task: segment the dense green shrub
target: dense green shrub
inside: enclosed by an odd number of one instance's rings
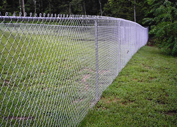
[[[154,17],[152,18],[146,18],[144,19],[144,23],[150,23],[151,27],[150,28],[150,34],[153,34],[155,37],[155,41],[159,48],[160,48],[167,53],[171,54],[169,55],[177,56],[177,2],[172,2],[168,0],[160,0],[162,1],[156,0],[148,0],[148,4],[152,6],[151,7],[150,13],[152,13]]]

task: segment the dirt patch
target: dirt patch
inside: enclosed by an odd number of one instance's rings
[[[90,78],[92,76],[89,74],[85,74],[87,75],[84,75],[82,79],[82,83],[85,85],[85,88],[83,89],[88,90],[89,88],[89,86],[86,82],[86,80]]]
[[[150,66],[145,66],[146,69],[150,69]]]
[[[11,82],[8,80],[4,80],[5,83],[8,84]]]
[[[73,104],[78,103],[83,101],[85,99],[77,99],[79,100],[75,100],[71,103]]]
[[[101,76],[102,75],[112,72],[109,70],[99,70],[98,72]],[[81,70],[80,71],[80,72],[87,71],[92,73],[96,73],[97,72],[93,70],[91,69],[85,68]]]
[[[101,102],[102,101],[107,104],[110,104],[111,100],[110,102],[110,98],[101,98]]]
[[[87,71],[92,72],[96,72],[91,69],[85,68],[81,70],[80,71],[80,72]]]
[[[143,80],[139,80],[138,82],[143,82]]]
[[[85,68],[79,71],[81,72],[79,72],[82,76],[81,80],[82,84],[86,85],[85,86],[84,89],[87,90],[89,89],[89,85],[87,84],[87,80],[93,75],[91,74],[95,72],[91,69]]]
[[[174,111],[169,111],[165,113],[166,115],[173,116],[177,114],[177,110],[172,110]]]
[[[152,101],[152,99],[150,98],[148,98],[145,100]]]
[[[85,74],[87,75],[84,75],[82,79],[82,83],[85,83],[87,79],[88,79],[92,76],[89,74]]]
[[[155,77],[149,77],[149,80],[154,80],[158,78]]]
[[[45,91],[47,91],[47,88],[45,87],[42,89]]]
[[[85,84],[85,90],[88,90],[89,89],[89,85]]]
[[[0,80],[0,85],[3,84],[5,85],[3,86],[11,86],[16,87],[18,85],[14,84],[16,83],[11,80],[5,79],[7,80]]]
[[[102,107],[103,110],[107,110],[107,108],[106,107]]]
[[[131,79],[134,81],[138,81],[138,79],[134,78],[136,79]]]
[[[115,103],[117,102],[120,102],[120,99],[116,98],[111,101]]]
[[[103,98],[101,99],[104,103],[109,104],[112,102],[114,103],[119,102],[120,102],[120,99],[116,98],[112,99],[108,98]]]
[[[98,74],[103,75],[111,72],[109,71],[111,70],[103,70],[98,72],[100,73]]]
[[[79,38],[81,39],[73,39],[71,40],[78,41],[95,41],[95,39],[90,39],[84,38],[86,39],[83,38]],[[100,41],[105,41],[107,40],[101,39],[97,40]]]
[[[133,101],[125,101],[121,103],[121,105],[126,106],[131,104],[135,102]]]

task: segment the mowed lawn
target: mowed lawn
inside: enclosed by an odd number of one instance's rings
[[[177,127],[177,57],[168,56],[162,53],[158,48],[145,46],[138,51],[129,62],[110,86],[104,91],[100,100],[89,112],[80,125],[82,127],[111,127],[132,126],[130,127],[141,126],[147,127],[154,126],[162,126]]]
[[[85,106],[85,102],[89,102],[93,95],[88,97],[88,94],[95,90],[90,85],[90,89],[86,91],[85,86],[86,81],[82,83],[82,78],[84,75],[89,73],[90,79],[94,79],[94,71],[91,67],[95,58],[95,44],[90,41],[76,41],[75,36],[71,31],[68,35],[67,27],[55,27],[49,25],[48,27],[44,26],[26,25],[24,24],[19,27],[11,27],[1,25],[0,32],[0,53],[1,51],[0,60],[0,126],[48,126],[53,123],[59,126],[67,126],[76,124],[80,120],[79,111],[86,111],[86,107],[88,110],[89,103]],[[85,37],[86,31],[85,29],[79,37]],[[62,30],[60,31],[55,31],[57,28]],[[88,73],[89,69],[93,71]],[[82,97],[82,101],[78,100]],[[76,106],[78,110],[74,110]],[[74,117],[76,120],[70,119]],[[57,120],[57,123],[52,121]],[[93,82],[92,80],[87,82]]]

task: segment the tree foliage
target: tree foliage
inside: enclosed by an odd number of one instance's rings
[[[153,15],[153,17],[148,18],[144,18],[144,23],[149,23],[151,26],[150,34],[154,35],[155,36],[155,40],[159,47],[160,48],[164,50],[166,52],[172,55],[177,55],[177,2],[172,2],[168,0],[160,0],[162,1],[156,0],[148,0],[148,4],[152,6],[151,7],[150,13],[154,14]]]
[[[122,18],[130,20],[134,20],[134,5],[136,5],[137,19],[138,23],[142,24],[142,19],[144,18],[144,14],[143,13],[145,9],[143,11],[143,8],[147,7],[143,4],[145,3],[140,0],[136,0],[136,3],[134,2],[135,0],[86,0],[24,0],[25,6],[25,10],[28,15],[32,12],[33,13],[38,13],[36,14],[43,13],[47,13],[52,14],[50,13],[63,14],[72,14],[91,15],[104,15],[109,16]],[[23,13],[23,11],[22,0],[1,0],[0,3],[0,12],[4,15],[8,11],[11,16],[14,12],[19,13],[19,12]]]
[[[146,12],[148,11],[147,1],[138,0],[134,1],[136,0],[108,0],[108,2],[104,7],[105,15],[108,15],[109,16],[122,18],[134,21],[134,7],[137,7],[135,8],[136,14],[136,16],[137,22],[141,24]]]
[[[38,13],[61,14],[69,14],[92,15],[102,15],[114,17],[122,18],[134,21],[134,15],[136,11],[136,20],[139,24],[143,24],[150,27],[150,31],[151,37],[155,37],[155,40],[161,49],[163,49],[173,55],[177,55],[177,2],[174,0],[24,0],[25,10],[28,15],[32,12],[33,14],[35,13],[40,14]],[[18,13],[21,12],[23,15],[23,9],[22,0],[0,0],[0,14],[4,16],[7,11],[11,16],[14,12]]]
[[[109,0],[107,4],[106,4],[104,9],[105,9],[106,16],[107,15],[117,17],[126,19],[131,20],[133,20],[133,9],[132,2],[127,0],[126,1],[124,0]]]
[[[105,3],[108,1],[106,0],[24,0],[25,6],[25,10],[28,15],[29,15],[30,12],[35,13],[46,13],[67,14],[72,14],[91,15],[97,15],[101,14],[101,12]],[[22,12],[23,14],[22,5],[22,0],[1,0],[0,3],[0,11],[2,14],[3,16],[8,11],[11,16],[14,12],[19,13],[17,12]],[[101,4],[102,6],[99,5]],[[101,10],[100,8],[101,6]]]

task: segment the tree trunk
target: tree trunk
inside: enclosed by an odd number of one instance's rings
[[[101,0],[99,0],[100,8],[100,12],[102,17],[102,7]]]
[[[34,15],[36,12],[36,0],[33,0],[34,4]]]
[[[25,7],[24,0],[22,0],[23,13],[23,16],[25,16]]]
[[[21,0],[19,0],[19,8],[21,13],[21,7],[22,9],[21,4]]]
[[[69,6],[69,14],[71,14],[72,13],[71,8],[72,5],[70,1]]]
[[[134,22],[136,22],[136,0],[134,0]]]
[[[83,3],[85,15],[86,15],[86,9],[85,0],[83,2]]]

